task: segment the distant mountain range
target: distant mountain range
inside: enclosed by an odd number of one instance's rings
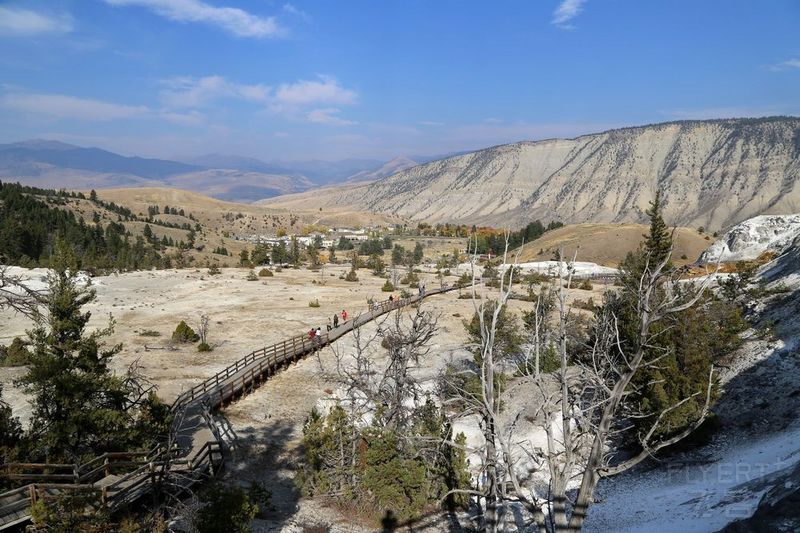
[[[208,168],[223,168],[270,174],[277,174],[291,176],[303,176],[316,185],[320,185],[344,181],[357,174],[364,172],[372,172],[384,165],[384,161],[369,159],[347,159],[336,161],[313,160],[296,162],[288,162],[278,161],[268,162],[255,158],[232,155],[218,154],[209,154],[190,158],[178,158],[185,163]]]
[[[397,158],[389,162],[367,159],[347,159],[339,161],[268,162],[255,158],[222,154],[211,154],[188,158],[181,161],[124,156],[97,148],[87,148],[56,141],[38,139],[9,144],[0,144],[0,179],[18,181],[35,186],[76,189],[154,186],[177,187],[202,193],[223,200],[247,202],[279,195],[304,191],[316,185],[383,178],[390,173],[414,166],[416,162],[408,158]]]
[[[0,167],[5,175],[14,173],[36,175],[40,175],[44,166],[85,170],[98,173],[127,174],[134,175],[149,179],[156,179],[197,170],[203,167],[172,161],[134,157],[127,157],[97,148],[84,148],[56,141],[32,140],[11,144],[0,145]]]
[[[325,188],[324,194],[313,191],[265,200],[264,204],[298,209],[337,208],[394,215],[427,222],[453,222],[519,227],[535,219],[573,223],[611,223],[646,221],[645,209],[657,190],[663,191],[665,217],[671,224],[719,230],[761,213],[783,214],[800,212],[800,117],[770,117],[766,118],[684,121],[618,129],[574,138],[512,143],[420,164],[358,187],[351,184]]]

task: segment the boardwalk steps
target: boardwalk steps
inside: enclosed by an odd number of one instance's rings
[[[28,484],[0,494],[0,531],[30,520],[30,506],[40,500],[49,500],[67,491],[80,491],[94,496],[95,505],[115,510],[134,502],[154,489],[168,477],[182,486],[171,488],[188,488],[218,471],[224,464],[224,441],[210,413],[225,404],[254,390],[270,376],[289,364],[335,341],[342,336],[386,313],[419,302],[425,297],[449,291],[453,286],[428,291],[424,295],[373,304],[372,308],[311,341],[306,334],[295,336],[273,345],[254,351],[197,385],[179,395],[171,406],[177,440],[172,447],[161,444],[148,452],[115,452],[103,454],[82,465],[63,464],[12,463],[0,465],[0,473],[10,479]]]

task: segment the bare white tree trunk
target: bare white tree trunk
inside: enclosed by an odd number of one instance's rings
[[[606,321],[606,326],[613,329],[612,334],[615,347],[619,349],[621,361],[607,353],[604,358],[609,362],[606,375],[596,374],[591,378],[596,384],[605,379],[608,393],[604,401],[593,409],[597,411],[596,421],[591,432],[591,445],[582,474],[581,483],[568,524],[564,531],[575,532],[582,530],[597,484],[601,478],[622,472],[634,466],[662,448],[676,443],[685,438],[705,420],[711,400],[713,366],[710,370],[704,405],[696,421],[680,433],[666,440],[653,441],[653,436],[665,415],[697,396],[699,392],[678,402],[659,413],[650,429],[640,440],[641,452],[629,460],[615,464],[610,464],[605,450],[613,427],[622,419],[621,406],[635,376],[644,369],[655,366],[660,356],[651,361],[645,358],[648,347],[652,345],[651,329],[655,324],[669,315],[683,311],[696,304],[705,289],[706,285],[695,291],[691,297],[683,301],[672,290],[671,284],[673,280],[665,279],[663,272],[670,259],[670,254],[652,269],[648,263],[640,279],[637,294],[638,337],[635,349],[630,355],[624,354],[619,347],[619,333],[616,327],[616,316]]]
[[[209,328],[210,321],[209,316],[205,313],[201,313],[198,318],[197,327],[197,333],[200,338],[200,343],[207,343],[207,339]]]

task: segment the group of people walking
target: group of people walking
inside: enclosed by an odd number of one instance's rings
[[[334,314],[332,320],[329,317],[326,327],[328,332],[338,327],[340,322],[340,316],[343,325],[347,320],[348,314],[344,308],[340,313]],[[316,328],[311,328],[308,333],[309,339],[313,342],[319,342],[322,334],[320,326]]]
[[[308,335],[309,339],[313,342],[319,342],[319,341],[321,337],[321,328],[317,327],[318,328],[311,328],[308,333]]]
[[[329,318],[326,327],[328,332],[339,327],[340,321],[343,324],[348,320],[348,312],[344,309],[340,312],[333,315],[332,319]],[[311,328],[308,333],[309,339],[313,342],[320,342],[322,333],[320,327],[315,328]],[[425,295],[425,285],[420,285],[418,289],[419,295],[424,298]],[[394,295],[390,295],[388,301],[391,303],[399,300],[399,298],[395,298]],[[377,304],[374,304],[375,308],[377,308]]]

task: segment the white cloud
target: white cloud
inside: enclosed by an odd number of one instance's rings
[[[49,15],[26,9],[8,6],[0,6],[0,35],[15,36],[31,36],[35,35],[68,33],[73,30],[72,19],[67,15]]]
[[[207,118],[201,113],[194,110],[186,112],[176,112],[167,109],[155,110],[145,106],[134,106],[93,99],[81,98],[59,94],[44,94],[15,92],[6,94],[0,97],[0,107],[13,111],[29,114],[39,115],[52,119],[72,119],[91,122],[103,122],[124,119],[139,119],[144,118],[165,120],[171,123],[186,126],[194,126],[204,123]]]
[[[330,76],[320,75],[318,80],[300,80],[294,83],[280,85],[275,92],[274,101],[278,106],[290,107],[308,105],[350,105],[356,102],[357,96],[355,91],[343,88],[336,79]]]
[[[34,114],[44,115],[55,118],[69,118],[93,121],[106,121],[147,115],[151,112],[146,106],[133,106],[107,102],[98,100],[78,98],[66,95],[52,94],[12,93],[0,98],[0,106],[16,111]]]
[[[206,117],[202,113],[193,110],[187,113],[179,113],[168,111],[161,112],[159,116],[174,124],[185,126],[196,126],[205,123]]]
[[[270,92],[270,87],[263,85],[250,85],[234,83],[221,76],[206,76],[201,78],[181,77],[171,78],[163,82],[166,88],[160,94],[161,99],[166,105],[183,108],[190,107],[202,107],[219,98],[235,98],[255,102],[266,102]]]
[[[270,87],[268,86],[259,84],[255,85],[236,84],[234,87],[238,95],[245,100],[256,102],[264,102],[268,100],[270,91]]]
[[[257,38],[274,37],[285,34],[285,30],[277,24],[275,17],[261,17],[238,8],[228,7],[215,7],[199,0],[104,0],[109,4],[115,6],[139,6],[148,8],[157,14],[173,21],[203,23],[216,26],[236,36]]]
[[[340,110],[339,106],[345,106],[355,104],[358,94],[353,90],[342,87],[334,77],[323,75],[319,75],[317,80],[299,80],[293,83],[281,84],[270,97],[269,109],[273,112],[283,114],[291,118],[302,118],[308,122],[335,125],[352,125],[356,122],[339,117]]]
[[[307,112],[305,116],[309,122],[316,123],[338,125],[351,125],[356,123],[353,121],[347,120],[337,116],[341,111],[337,108],[323,108],[319,109],[315,109]]]
[[[562,29],[574,29],[574,27],[571,23],[571,20],[578,16],[582,12],[584,4],[586,0],[563,0],[556,9],[553,14],[552,24],[553,24]]]
[[[287,3],[283,5],[283,11],[289,14],[294,15],[301,18],[302,20],[306,21],[310,20],[310,16],[304,11],[299,9],[291,3]]]
[[[777,72],[795,69],[800,69],[800,58],[794,58],[775,64],[767,66],[768,70]]]
[[[250,85],[237,83],[220,76],[213,75],[199,78],[179,77],[164,80],[164,88],[159,95],[164,105],[175,108],[193,108],[207,106],[215,100],[226,98],[246,101],[262,105],[271,112],[316,123],[345,125],[354,123],[338,116],[340,106],[351,105],[357,100],[357,93],[340,85],[336,79],[330,76],[320,76],[315,80],[299,80],[293,83],[284,83],[274,89],[267,85],[259,84]]]

